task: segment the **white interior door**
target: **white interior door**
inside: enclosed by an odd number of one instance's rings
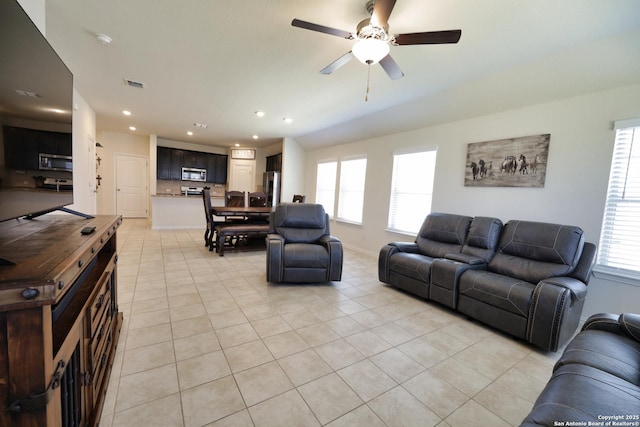
[[[255,191],[255,162],[251,161],[234,161],[231,165],[231,177],[229,185],[229,190],[250,192]]]
[[[148,161],[147,157],[121,154],[116,154],[116,213],[124,217],[133,218],[146,218],[148,215]]]

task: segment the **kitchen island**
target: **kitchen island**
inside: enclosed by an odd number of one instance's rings
[[[152,229],[156,230],[177,229],[206,229],[206,223],[202,195],[164,194],[151,195],[152,213]],[[216,195],[211,197],[212,206],[224,206],[224,196],[220,196]]]

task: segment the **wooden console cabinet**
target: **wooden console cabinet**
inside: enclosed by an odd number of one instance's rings
[[[0,426],[64,426],[96,426],[99,422],[122,322],[122,313],[118,313],[116,277],[117,249],[116,232],[122,221],[120,216],[99,216],[89,220],[67,215],[46,215],[32,220],[12,220],[0,224],[0,257],[16,265],[0,265]],[[90,235],[81,234],[81,230],[88,226],[96,228]]]

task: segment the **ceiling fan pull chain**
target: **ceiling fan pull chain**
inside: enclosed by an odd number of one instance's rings
[[[370,75],[371,63],[372,62],[368,61],[368,65],[367,82],[365,98],[365,102],[368,102],[369,87],[370,79]]]

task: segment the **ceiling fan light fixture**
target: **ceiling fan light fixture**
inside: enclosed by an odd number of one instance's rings
[[[366,38],[364,39],[359,39],[352,48],[352,52],[357,59],[364,64],[376,64],[390,53],[390,47],[387,41],[374,38]]]

